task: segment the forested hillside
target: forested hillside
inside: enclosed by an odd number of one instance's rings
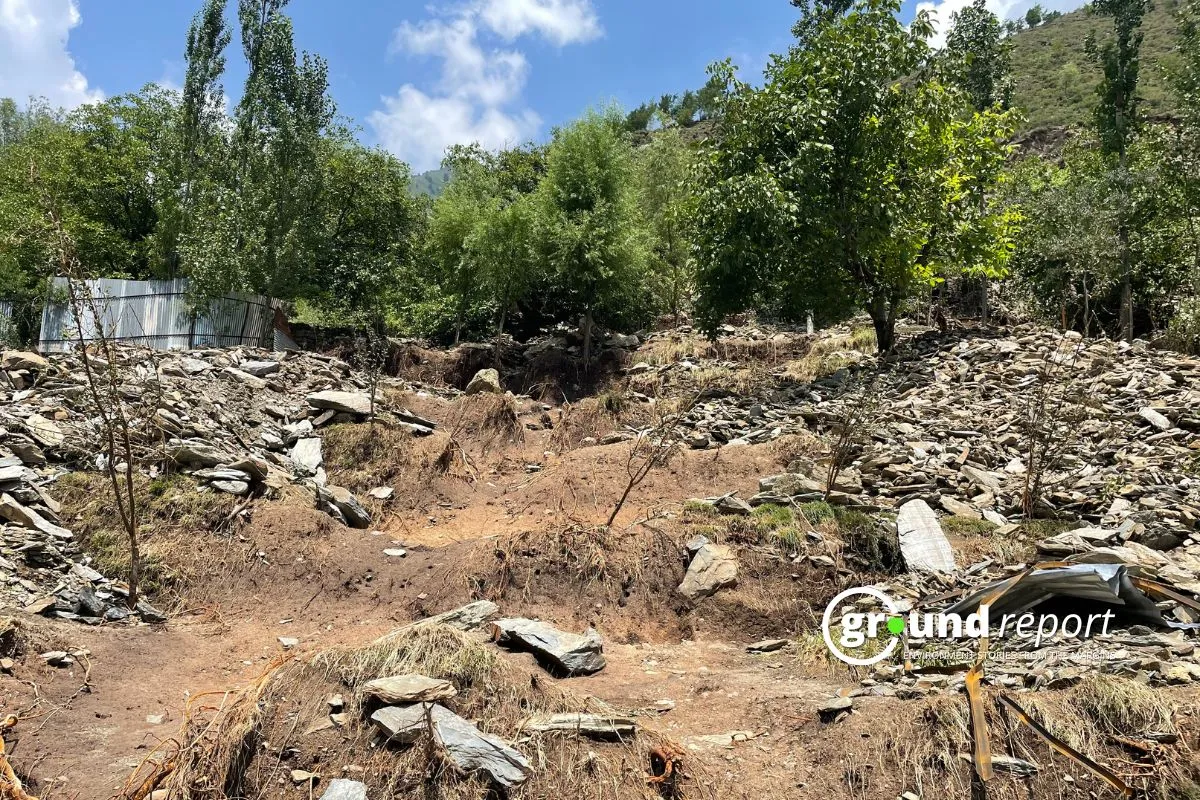
[[[1101,67],[1087,51],[1089,37],[1102,39],[1111,28],[1111,20],[1096,14],[1088,7],[1020,31],[1012,36],[1013,105],[1025,111],[1027,128],[1051,125],[1082,125],[1090,122],[1102,73]],[[1172,108],[1165,72],[1178,45],[1177,22],[1173,19],[1178,0],[1156,0],[1142,21],[1141,67],[1138,86],[1145,103],[1142,112],[1153,115],[1165,112]]]

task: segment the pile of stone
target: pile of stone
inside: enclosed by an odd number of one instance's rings
[[[773,389],[760,398],[722,398],[697,405],[680,423],[676,433],[694,447],[757,443],[804,431],[830,438],[850,420],[856,447],[828,497],[832,503],[876,511],[893,510],[908,500],[921,499],[947,514],[1007,525],[1021,517],[1027,477],[1039,452],[1054,455],[1041,474],[1042,490],[1036,499],[1039,515],[1078,519],[1119,531],[1120,540],[1159,551],[1180,550],[1200,558],[1200,359],[1135,343],[1090,340],[1024,326],[1006,334],[923,335],[907,341],[900,353],[884,364],[873,355],[814,383],[798,385],[779,375]],[[813,500],[825,497],[826,463],[800,458],[788,475],[766,477],[751,504]]]
[[[365,379],[340,360],[312,353],[276,353],[246,348],[167,351],[120,347],[118,370],[140,468],[153,478],[168,469],[189,474],[210,490],[241,497],[268,496],[290,483],[309,487],[318,506],[347,525],[366,529],[372,522],[368,508],[348,490],[328,483],[323,463],[321,429],[336,422],[363,422],[373,413]],[[12,602],[88,622],[124,618],[121,586],[106,580],[82,559],[51,495],[54,481],[68,470],[105,468],[99,417],[92,401],[82,360],[75,354],[45,356],[19,350],[0,354],[0,535],[4,536],[0,559]],[[383,407],[374,409],[380,422],[427,436],[436,425],[403,409]]]

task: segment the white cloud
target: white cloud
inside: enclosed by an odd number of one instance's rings
[[[486,148],[493,150],[517,144],[536,135],[542,120],[531,110],[508,114],[496,108],[479,108],[466,98],[452,96],[432,97],[407,84],[393,97],[384,98],[384,108],[372,113],[368,119],[386,149],[405,159],[418,171],[435,168],[439,164],[446,148],[451,144],[477,142]]]
[[[917,4],[916,12],[929,11],[933,13],[934,33],[929,41],[932,46],[939,48],[944,47],[953,14],[962,10],[972,4],[972,0],[923,0]],[[1026,10],[1033,6],[1037,0],[988,0],[986,6],[1002,20],[1013,19],[1024,16]],[[1064,13],[1075,10],[1085,5],[1085,0],[1043,0],[1042,4],[1043,10],[1056,10]]]
[[[444,15],[415,24],[405,20],[396,31],[390,47],[391,54],[442,59],[440,74],[430,92],[407,83],[393,96],[382,98],[382,107],[367,117],[381,144],[420,171],[437,167],[448,145],[477,142],[490,150],[521,143],[537,134],[542,120],[532,109],[518,107],[531,68],[522,51],[485,45],[488,38],[511,42],[524,35],[538,35],[559,46],[593,39],[602,33],[590,0],[475,0]]]
[[[52,105],[73,108],[81,104],[101,101],[104,96],[100,90],[90,87],[85,76],[77,70],[67,46],[70,31],[81,23],[81,18],[75,0],[0,0],[0,95],[22,101],[31,96],[45,96]]]
[[[479,44],[474,19],[463,17],[448,23],[435,20],[416,26],[405,21],[397,31],[392,42],[392,51],[424,56],[437,56],[444,59],[443,71],[439,86],[445,93],[473,99],[486,106],[495,106],[508,102],[520,92],[528,76],[528,64],[523,54],[516,51],[501,51],[485,52]]]
[[[532,32],[537,32],[558,46],[579,42],[587,42],[599,37],[603,32],[590,0],[483,0],[480,10],[480,16],[491,29],[510,41],[522,35]]]

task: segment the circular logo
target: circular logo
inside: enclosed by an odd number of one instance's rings
[[[899,609],[892,599],[882,591],[869,587],[847,589],[835,597],[827,606],[822,619],[822,632],[825,643],[836,657],[845,663],[858,666],[871,666],[888,658],[896,648],[900,640],[897,636],[904,631],[904,620],[899,615]],[[860,595],[866,595],[880,601],[888,612],[893,615],[887,622],[887,630],[895,636],[885,649],[870,658],[857,658],[847,655],[837,646],[831,633],[831,622],[834,611],[845,599]]]

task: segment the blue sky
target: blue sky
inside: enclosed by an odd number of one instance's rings
[[[729,56],[742,66],[745,74],[757,75],[771,53],[786,50],[797,11],[785,0],[452,0],[431,4],[415,0],[293,0],[287,9],[295,23],[297,47],[322,54],[329,61],[332,93],[342,113],[357,121],[363,141],[385,147],[422,170],[434,167],[447,144],[476,140],[492,148],[546,137],[553,126],[569,120],[591,105],[615,101],[628,108],[660,95],[702,85],[707,63]],[[182,84],[184,35],[201,0],[0,0],[0,96],[42,95],[66,107],[138,89],[147,82]],[[236,99],[244,73],[237,35],[230,48],[226,92]],[[1002,16],[1020,14],[1033,0],[988,0]],[[926,0],[943,18],[968,0]],[[901,17],[910,20],[917,0],[908,0]],[[1067,9],[1073,0],[1042,4]],[[231,18],[238,0],[229,0]]]

